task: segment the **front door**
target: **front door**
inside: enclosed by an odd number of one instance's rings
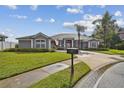
[[[66,48],[72,48],[72,40],[66,40]]]

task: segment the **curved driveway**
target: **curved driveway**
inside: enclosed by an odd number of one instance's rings
[[[124,61],[124,57],[122,57],[119,55],[111,55],[99,53],[87,51],[81,51],[81,54],[79,55],[77,55],[80,61],[81,60],[84,62],[93,70],[97,68],[99,68],[105,65],[110,63]]]

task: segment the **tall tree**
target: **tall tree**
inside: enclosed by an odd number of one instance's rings
[[[76,27],[76,30],[78,34],[78,47],[80,50],[80,36],[81,34],[80,33],[85,31],[86,27],[78,24],[73,25]]]
[[[111,15],[110,15],[108,11],[103,15],[102,19],[98,19],[93,22],[93,24],[98,24],[96,26],[95,33],[92,35],[95,36],[97,39],[99,36],[99,39],[102,39],[104,43],[104,47],[107,47],[105,48],[110,47],[111,47],[111,42],[114,42],[112,41],[113,35],[114,37],[117,32],[117,29],[118,27],[116,23],[116,20],[113,20]]]

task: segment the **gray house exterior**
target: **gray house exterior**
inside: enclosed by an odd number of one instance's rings
[[[35,35],[28,36],[17,38],[18,39],[19,47],[20,48],[55,48],[55,47],[64,49],[71,48],[78,48],[78,38],[77,34],[71,33],[63,33],[55,35],[50,37],[40,32],[41,33],[39,33]],[[80,43],[80,47],[81,49],[90,48],[98,48],[99,44],[99,40],[97,40],[93,38],[87,36],[81,35],[80,40],[81,40]]]
[[[20,48],[51,48],[51,38],[44,34],[40,32],[41,33],[39,33],[35,35],[28,36],[17,38],[18,39],[19,47]]]
[[[60,33],[62,34],[58,34],[51,37],[55,42],[57,46],[57,47],[65,49],[68,48],[78,48],[78,38],[77,34],[71,33]],[[99,44],[99,40],[93,38],[83,35],[81,35],[80,38],[80,47],[81,49],[90,48],[98,48]]]
[[[118,33],[119,36],[121,40],[124,40],[124,28],[121,28]]]

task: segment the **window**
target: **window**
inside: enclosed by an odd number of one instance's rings
[[[93,41],[91,43],[91,47],[93,48],[97,48],[97,42]]]
[[[36,48],[46,48],[46,44],[45,40],[36,40]]]

